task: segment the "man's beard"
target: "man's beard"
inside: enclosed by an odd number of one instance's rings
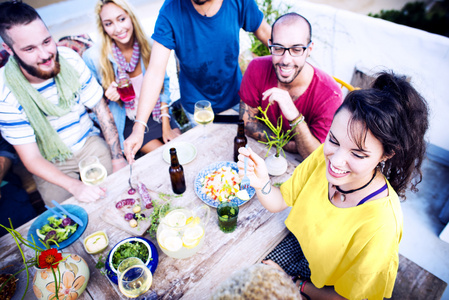
[[[55,66],[52,71],[43,71],[41,70],[37,67],[30,65],[26,64],[23,60],[21,60],[19,56],[14,52],[14,56],[20,66],[21,67],[29,74],[40,79],[46,80],[52,78],[54,78],[60,71],[59,54],[58,52],[56,53]],[[54,59],[54,55],[52,55],[47,59],[39,63],[45,63],[50,60]]]
[[[287,78],[287,79],[281,76],[279,72],[278,67],[280,68],[281,65],[280,64],[276,64],[275,68],[275,71],[278,81],[282,83],[283,84],[289,84],[293,82],[297,77],[299,75],[303,68],[303,67],[304,66],[295,68],[295,72],[293,76],[291,78]]]

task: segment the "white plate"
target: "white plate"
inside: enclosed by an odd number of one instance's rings
[[[163,160],[169,164],[171,163],[170,156],[170,148],[175,148],[177,153],[179,164],[184,165],[192,161],[196,157],[197,153],[196,147],[192,144],[187,142],[180,142],[165,146],[165,147],[163,151]]]

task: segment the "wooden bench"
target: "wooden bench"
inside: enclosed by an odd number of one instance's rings
[[[436,300],[441,299],[443,293],[447,286],[447,283],[403,256],[399,254],[399,265],[398,272],[392,297],[391,299],[404,300],[408,299],[413,300],[429,299]]]

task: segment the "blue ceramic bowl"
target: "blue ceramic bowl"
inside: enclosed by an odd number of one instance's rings
[[[85,230],[87,226],[88,222],[88,215],[86,211],[82,207],[75,205],[68,205],[62,205],[68,212],[78,217],[82,220],[83,226],[78,225],[77,230],[67,239],[59,244],[59,248],[54,244],[51,245],[51,248],[56,248],[60,250],[67,247],[77,240],[81,236]],[[47,210],[38,217],[32,224],[28,232],[27,239],[32,242],[31,235],[32,235],[36,243],[36,245],[44,249],[46,248],[44,244],[40,241],[37,235],[36,230],[42,228],[46,224],[48,224],[48,217],[55,216],[51,211]],[[61,214],[65,214],[62,211]]]
[[[150,240],[140,237],[130,237],[121,241],[114,246],[110,251],[106,260],[105,265],[106,273],[108,277],[113,283],[118,284],[118,280],[117,271],[113,266],[112,261],[113,254],[118,248],[118,247],[127,242],[135,243],[140,242],[144,244],[148,249],[149,256],[147,260],[144,264],[148,267],[153,275],[158,265],[158,253],[156,248],[154,244]]]

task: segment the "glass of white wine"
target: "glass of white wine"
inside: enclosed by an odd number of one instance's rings
[[[146,293],[150,288],[153,280],[151,271],[144,264],[139,258],[135,257],[131,257],[122,261],[119,266],[117,270],[118,280],[118,285],[120,290],[122,294],[129,298],[136,298]]]
[[[97,185],[101,183],[105,180],[107,176],[107,172],[105,168],[96,156],[88,156],[80,161],[79,163],[80,175],[81,179],[85,184],[90,185]]]
[[[212,122],[214,118],[214,113],[210,102],[206,100],[200,100],[195,103],[194,114],[194,120],[199,124],[203,125],[203,134],[202,138],[204,139],[207,137],[206,126],[208,124]]]

